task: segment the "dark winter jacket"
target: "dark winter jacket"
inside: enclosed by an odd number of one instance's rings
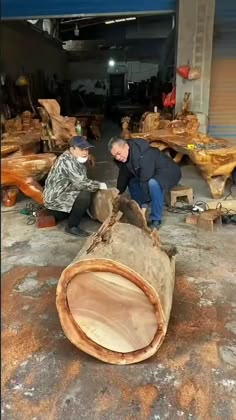
[[[129,154],[127,162],[124,163],[115,161],[119,168],[119,173],[117,183],[117,188],[122,194],[126,189],[132,177],[139,179],[141,188],[143,195],[143,202],[146,203],[150,201],[148,182],[151,178],[155,179],[161,186],[164,192],[169,190],[179,183],[181,176],[181,171],[178,165],[169,157],[156,148],[150,147],[148,141],[141,139],[135,139],[131,140],[128,140],[129,148]]]

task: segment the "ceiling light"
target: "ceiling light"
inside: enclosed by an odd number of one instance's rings
[[[74,31],[74,35],[78,37],[80,32],[77,24],[76,23]]]
[[[114,20],[106,21],[105,24],[111,24],[123,22],[128,21],[136,20],[136,17],[130,17],[126,18],[116,19]]]
[[[35,24],[38,22],[38,19],[34,19],[36,20],[27,20],[28,22],[34,25]]]
[[[109,67],[114,67],[115,65],[115,61],[112,59],[110,59],[108,63]]]

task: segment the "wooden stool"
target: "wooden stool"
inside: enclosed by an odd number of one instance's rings
[[[191,187],[181,186],[177,186],[173,188],[172,188],[169,193],[167,199],[167,201],[170,206],[174,206],[179,199],[180,199],[187,202],[188,204],[192,205],[193,203],[193,191]]]
[[[222,223],[222,215],[221,210],[214,209],[212,210],[207,210],[200,214],[191,214],[186,217],[186,223],[189,224],[196,225],[206,231],[210,231],[213,232],[214,230],[215,225],[221,225]]]

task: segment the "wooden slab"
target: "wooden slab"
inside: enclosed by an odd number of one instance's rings
[[[141,349],[149,345],[153,339],[157,330],[157,320],[153,306],[143,292],[135,285],[131,282],[117,274],[106,272],[80,273],[79,274],[72,279],[67,288],[67,299],[70,311],[73,317],[76,322],[88,337],[101,346],[113,351],[118,352],[125,353]]]

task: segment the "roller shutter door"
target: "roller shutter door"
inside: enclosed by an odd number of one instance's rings
[[[236,0],[216,0],[216,8],[213,46],[212,69],[211,80],[209,118],[209,134],[215,137],[227,138],[236,140]]]
[[[129,13],[154,12],[166,13],[175,12],[176,6],[176,0],[132,0],[134,1],[121,0],[60,0],[1,0],[1,9],[2,19],[21,19],[47,17],[69,17],[75,15],[88,15]]]

